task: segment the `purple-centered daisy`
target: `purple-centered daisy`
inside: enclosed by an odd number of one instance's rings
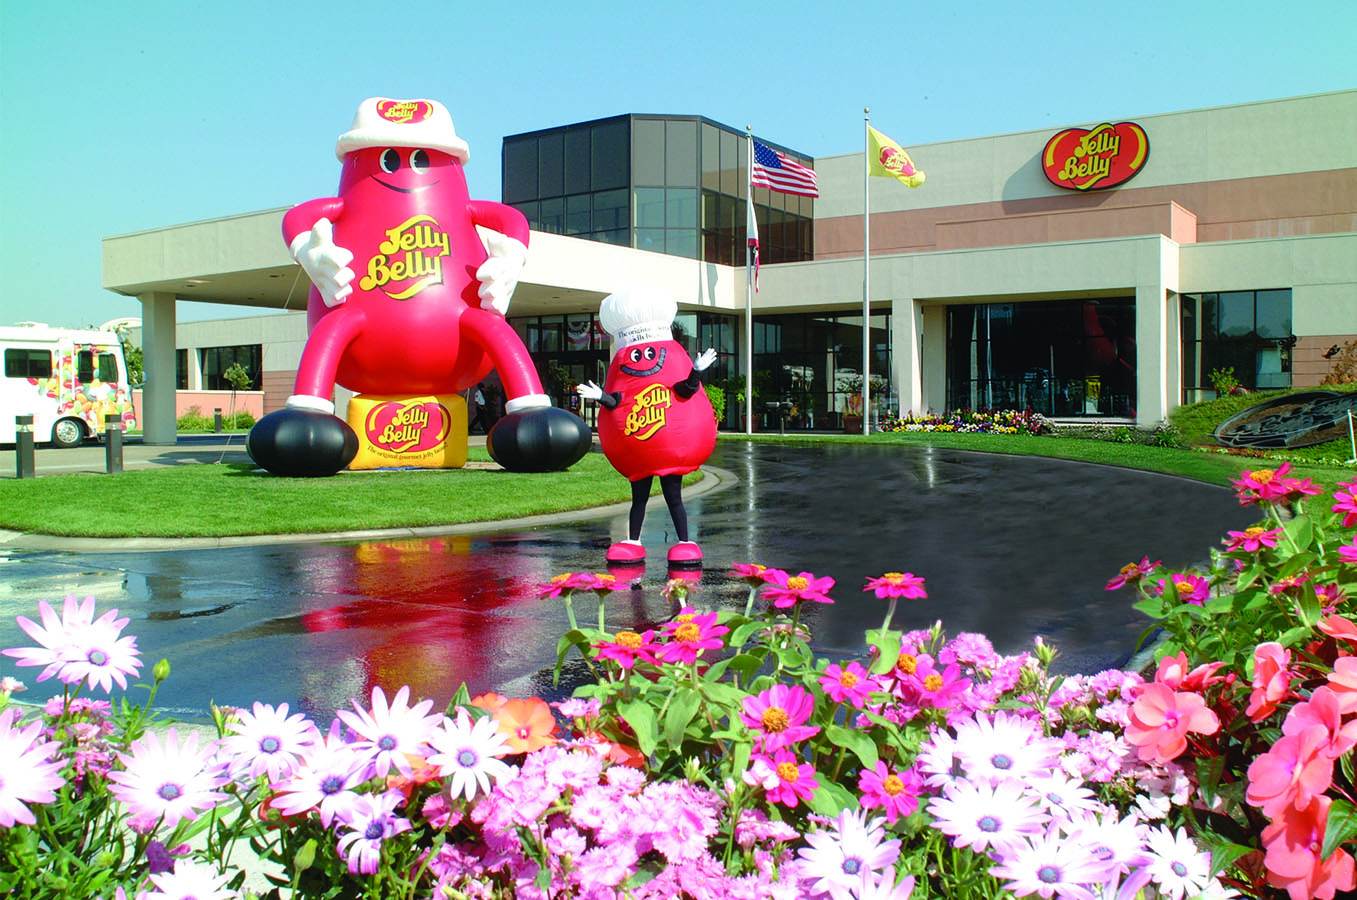
[[[226,799],[225,794],[216,790],[229,780],[221,764],[214,761],[217,748],[213,741],[199,747],[199,734],[190,731],[181,744],[177,730],[172,727],[165,732],[163,739],[154,732],[148,732],[130,746],[130,753],[118,753],[124,770],[109,772],[110,792],[127,807],[133,825],[148,830],[159,821],[172,830],[180,821],[196,819],[199,814]]]
[[[1054,833],[1032,835],[1005,848],[1001,862],[990,869],[990,876],[1007,881],[1005,887],[1018,896],[1037,895],[1047,899],[1056,896],[1073,900],[1095,900],[1093,890],[1104,881],[1104,866],[1082,844]]]
[[[9,828],[16,824],[35,825],[35,819],[28,804],[45,804],[55,802],[55,793],[64,783],[61,773],[65,762],[53,759],[59,750],[58,743],[41,740],[43,724],[39,719],[17,728],[19,708],[11,707],[0,712],[0,827]]]
[[[337,720],[328,734],[308,749],[299,766],[287,779],[272,786],[275,793],[270,804],[285,815],[298,815],[318,808],[322,825],[328,827],[335,818],[349,808],[358,796],[352,789],[362,782],[367,768],[366,757],[358,753],[340,737]]]
[[[1002,710],[992,715],[981,714],[956,724],[956,752],[968,777],[975,780],[984,780],[996,783],[1007,780],[1026,781],[1045,775],[1054,768],[1060,756],[1061,746],[1058,741],[1045,737],[1037,723]]]
[[[140,900],[236,900],[241,896],[239,892],[229,889],[227,885],[232,875],[219,873],[215,866],[188,860],[176,862],[172,871],[152,874],[148,877],[156,890],[138,895]]]
[[[805,837],[807,846],[799,850],[799,876],[812,881],[811,889],[815,894],[827,893],[835,900],[846,900],[856,896],[867,877],[888,869],[894,879],[893,867],[899,855],[901,841],[897,839],[886,840],[885,821],[880,818],[867,819],[867,813],[845,810],[825,828],[809,832]]]
[[[382,842],[412,827],[409,821],[394,814],[394,809],[405,800],[399,792],[392,791],[379,795],[359,795],[341,819],[343,833],[337,843],[337,852],[346,863],[351,874],[374,874],[380,866]]]
[[[287,703],[277,707],[255,702],[251,711],[239,711],[228,724],[229,735],[222,740],[223,749],[234,759],[233,770],[251,779],[266,774],[271,782],[282,780],[295,770],[310,747],[318,741],[320,736],[314,724],[300,713],[289,716]]]
[[[141,666],[134,636],[121,637],[121,632],[130,620],[117,618],[117,609],[110,610],[94,620],[95,599],[87,596],[82,602],[71,595],[64,599],[62,616],[58,617],[47,601],[39,601],[40,625],[23,616],[15,617],[20,628],[41,646],[5,649],[3,653],[15,659],[20,666],[44,666],[36,680],[43,681],[54,676],[67,685],[87,681],[90,689],[98,685],[107,693],[115,680],[125,690],[127,675],[136,675]]]
[[[767,753],[799,742],[818,734],[820,727],[805,724],[814,711],[814,697],[802,687],[778,684],[756,695],[746,697],[742,704],[741,721],[749,728],[755,731],[761,746]]]
[[[406,755],[418,755],[442,717],[428,714],[433,705],[432,700],[421,700],[413,706],[408,705],[410,689],[403,685],[389,701],[380,686],[372,688],[372,711],[365,710],[353,700],[354,711],[340,710],[336,716],[361,738],[352,744],[353,749],[368,760],[368,777],[384,777],[394,768],[407,777],[413,775],[413,769]]]
[[[954,846],[968,847],[978,853],[992,847],[1004,852],[1027,835],[1042,832],[1047,817],[1025,792],[1022,785],[1012,782],[1005,782],[993,787],[983,782],[959,781],[945,788],[943,796],[933,799],[928,806],[928,813],[934,817],[934,827],[952,837]]]
[[[493,717],[485,716],[474,722],[465,709],[458,709],[456,720],[446,719],[434,732],[429,742],[435,752],[428,757],[428,763],[437,767],[450,797],[462,794],[468,802],[476,796],[477,787],[482,794],[490,792],[492,781],[496,783],[511,773],[511,769],[498,758],[508,754],[510,750]]]

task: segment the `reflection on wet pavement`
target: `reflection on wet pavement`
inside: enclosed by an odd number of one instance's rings
[[[749,561],[836,577],[836,605],[810,611],[820,651],[838,656],[860,652],[862,631],[880,623],[880,603],[859,589],[866,577],[901,568],[927,577],[931,597],[898,611],[897,624],[923,628],[942,617],[950,631],[983,631],[1003,650],[1013,650],[1040,633],[1058,645],[1064,670],[1092,671],[1125,661],[1145,622],[1129,606],[1128,595],[1104,593],[1102,584],[1123,564],[1144,554],[1177,566],[1200,560],[1225,531],[1251,522],[1226,490],[1145,473],[1059,461],[887,446],[806,447],[722,444],[711,462],[737,475],[735,485],[690,501],[690,522],[709,559],[697,595],[701,603],[743,607],[744,587],[725,576],[732,562]],[[440,538],[145,553],[0,552],[0,647],[29,643],[14,623],[14,615],[35,616],[36,601],[78,592],[127,614],[147,664],[168,655],[174,671],[160,699],[183,714],[201,715],[209,703],[288,702],[320,717],[373,687],[410,684],[415,694],[446,700],[464,680],[471,691],[548,692],[557,639],[566,626],[560,602],[537,600],[536,586],[561,571],[601,568],[604,548],[626,531],[624,517],[526,531]],[[670,527],[661,503],[648,517],[644,538],[651,560],[637,588],[613,595],[608,604],[609,625],[637,626],[662,620],[673,611],[660,594]],[[15,674],[30,684],[25,699],[42,699],[51,690],[5,660],[0,674]],[[576,600],[582,622],[594,615],[592,595]]]

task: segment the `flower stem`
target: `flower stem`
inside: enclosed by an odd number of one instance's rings
[[[754,604],[757,594],[757,589],[754,585],[750,585],[749,593],[744,612],[745,619],[751,618]]]
[[[573,608],[571,592],[568,591],[561,594],[567,614],[569,624],[572,630],[578,630],[578,626]]]
[[[885,617],[882,628],[883,633],[889,631],[891,627],[894,612],[898,601],[898,597],[891,597],[889,601],[888,610]]]
[[[606,634],[605,615],[605,600],[604,595],[600,593],[598,596],[598,608],[597,612],[598,620],[598,630]]]

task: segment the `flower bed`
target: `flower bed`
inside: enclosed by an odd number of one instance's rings
[[[545,601],[564,603],[571,626],[558,645],[558,665],[578,653],[595,676],[562,703],[459,692],[447,709],[378,688],[324,728],[281,705],[215,711],[215,737],[157,727],[150,709],[170,666],[155,664],[143,705],[80,696],[122,688],[144,668],[123,619],[74,598],[20,625],[36,644],[4,653],[67,687],[43,708],[6,707],[0,714],[0,886],[12,897],[232,898],[248,893],[231,848],[249,847],[275,885],[267,897],[864,898],[1032,896],[1086,898],[1332,897],[1354,889],[1353,747],[1357,744],[1357,625],[1343,614],[1357,559],[1357,484],[1344,485],[1325,514],[1303,508],[1318,489],[1282,469],[1246,472],[1236,484],[1242,502],[1261,506],[1269,521],[1229,535],[1207,571],[1167,571],[1147,558],[1125,567],[1108,588],[1132,587],[1164,636],[1154,671],[1053,677],[1054,649],[1037,639],[1027,652],[999,655],[983,635],[892,629],[896,604],[929,602],[924,578],[898,571],[867,580],[860,602],[883,604],[883,618],[856,659],[816,659],[801,617],[806,604],[836,603],[834,579],[743,564],[732,573],[750,587],[744,610],[704,610],[686,580],[665,587],[678,612],[665,624],[639,632],[608,630],[608,598],[625,587],[610,576],[567,572],[543,587]],[[20,685],[0,681],[0,705]]]
[[[916,415],[911,412],[903,416],[883,419],[879,429],[884,432],[931,432],[956,433],[1024,434],[1037,435],[1051,433],[1051,425],[1045,417],[1030,410],[1023,411],[1009,410],[959,410],[940,415],[930,413]]]

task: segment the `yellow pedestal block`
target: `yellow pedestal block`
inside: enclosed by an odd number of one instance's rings
[[[347,422],[359,437],[359,451],[348,467],[355,470],[395,467],[462,468],[467,461],[467,408],[462,396],[452,394],[407,397],[386,395],[358,395],[349,400]]]

